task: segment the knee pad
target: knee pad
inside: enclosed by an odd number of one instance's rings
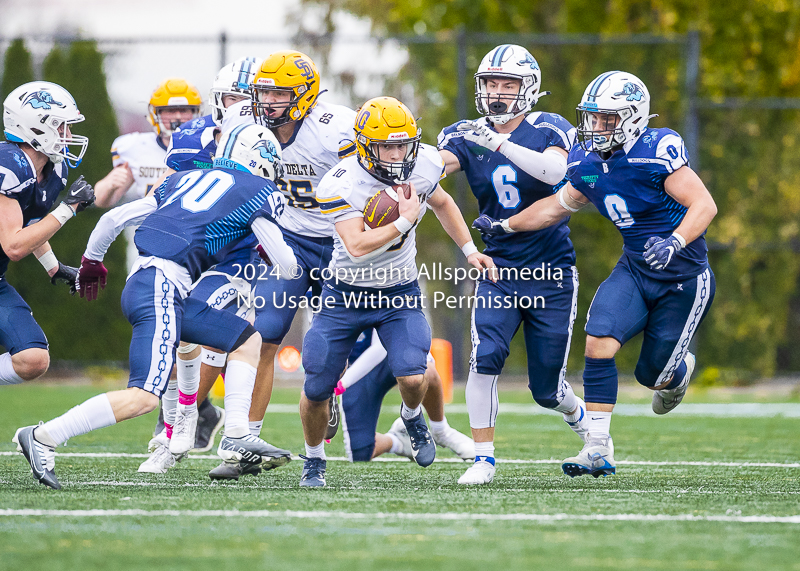
[[[179,354],[188,354],[194,351],[198,346],[198,344],[191,343],[183,345],[179,345],[177,352]]]

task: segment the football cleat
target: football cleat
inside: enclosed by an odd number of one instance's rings
[[[388,434],[392,434],[398,438],[402,445],[402,450],[396,454],[412,460],[414,459],[411,441],[402,418],[398,417],[393,423]]]
[[[257,476],[263,471],[260,465],[248,463],[243,463],[236,461],[223,461],[220,465],[210,471],[208,476],[213,480],[237,480],[244,475],[252,475]]]
[[[232,438],[224,435],[218,447],[218,455],[225,461],[233,461],[260,466],[264,469],[270,469],[285,465],[291,460],[291,452],[275,447],[258,437],[248,434],[240,438]]]
[[[587,433],[587,439],[583,448],[577,456],[565,459],[562,464],[562,469],[565,474],[571,477],[590,475],[596,478],[615,474],[615,462],[613,456],[613,442],[610,436],[606,438],[595,438]]]
[[[199,415],[196,406],[188,406],[178,405],[176,412],[175,423],[173,429],[172,436],[169,442],[169,451],[174,455],[179,455],[187,453],[194,448],[196,434]]]
[[[579,402],[580,415],[577,421],[571,422],[566,420],[566,415],[563,415],[565,421],[572,430],[580,437],[583,442],[586,442],[589,426],[588,418],[586,412],[586,406],[584,401],[578,397],[576,397]]]
[[[433,463],[436,455],[436,446],[425,421],[424,416],[421,411],[419,415],[411,419],[402,419],[411,442],[412,454],[415,461],[420,467],[426,467]]]
[[[660,415],[666,414],[678,406],[684,398],[693,372],[696,364],[695,356],[691,353],[687,351],[684,361],[686,364],[686,373],[681,383],[677,388],[668,390],[656,390],[653,395],[651,405],[654,412]]]
[[[493,458],[489,462],[489,457],[483,456],[477,456],[473,464],[458,480],[458,484],[465,485],[480,485],[492,483],[496,470],[495,464],[493,462]]]
[[[149,441],[148,447],[148,452],[150,452],[150,456],[146,461],[142,463],[138,469],[138,473],[145,473],[164,474],[179,461],[183,460],[188,454],[175,455],[171,453],[169,447],[170,443],[166,436],[166,432],[162,432]]]
[[[54,458],[55,454],[54,449],[36,440],[34,436],[34,431],[38,426],[28,426],[17,430],[13,439],[24,456],[30,465],[33,476],[40,483],[53,489],[61,489],[61,486],[54,472]],[[48,467],[49,461],[52,467]]]
[[[302,487],[326,487],[326,482],[325,478],[326,470],[326,460],[321,458],[311,458],[301,455],[300,457],[304,459],[304,465],[299,485]]]
[[[203,402],[198,404],[198,413],[199,415],[196,436],[194,448],[194,452],[207,452],[212,449],[217,432],[223,427],[225,419],[225,413],[224,409],[214,406],[207,397]]]
[[[448,427],[443,433],[434,435],[434,440],[437,445],[450,450],[464,460],[471,460],[475,458],[475,450],[474,441],[470,438],[452,427]]]
[[[329,398],[329,418],[325,436],[325,440],[330,441],[337,434],[341,418],[338,396],[335,394]]]
[[[51,471],[54,471],[55,465],[55,449],[45,445],[44,448],[44,453],[46,460],[46,468]],[[19,434],[22,429],[23,428],[19,428],[12,439],[13,443],[17,444],[17,451],[22,453],[22,448],[19,442]],[[43,425],[44,423],[40,421],[39,426]]]

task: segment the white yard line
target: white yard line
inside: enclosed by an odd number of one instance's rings
[[[754,516],[732,515],[719,515],[701,516],[690,514],[669,515],[665,514],[534,514],[519,513],[505,514],[481,513],[368,513],[324,511],[273,511],[259,510],[247,511],[225,510],[144,510],[137,509],[123,510],[52,510],[30,509],[1,509],[0,513],[1,517],[163,517],[262,518],[277,519],[281,518],[323,520],[382,520],[461,521],[526,521],[539,522],[574,521],[697,522],[762,523],[777,523],[800,524],[800,515],[786,516],[758,515]]]
[[[636,461],[616,460],[617,465],[642,466],[687,466],[710,467],[750,468],[800,468],[800,463],[750,462],[685,461]],[[56,456],[66,458],[149,458],[149,454],[139,453],[117,453],[113,452],[99,453],[58,452]],[[562,460],[556,459],[515,459],[497,458],[496,463],[517,464],[561,464]],[[379,457],[373,461],[378,462],[387,462],[410,463],[410,459],[399,457]],[[220,461],[219,456],[212,454],[189,455],[189,460],[207,460]],[[435,463],[450,463],[463,465],[467,462],[458,458],[436,458]],[[18,456],[20,452],[8,451],[0,451],[0,456]],[[347,461],[346,457],[328,457],[327,461]],[[299,456],[293,456],[293,460],[300,460]]]

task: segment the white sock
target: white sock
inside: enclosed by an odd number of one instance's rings
[[[19,384],[25,381],[18,375],[13,367],[12,360],[9,352],[0,355],[0,385],[6,385]]]
[[[174,426],[179,397],[178,390],[178,381],[174,379],[169,381],[167,389],[162,396],[161,402],[164,421],[165,425]],[[169,435],[171,437],[171,430]]]
[[[565,382],[566,387],[565,390],[564,395],[561,401],[553,410],[560,412],[565,415],[565,417],[579,406],[579,401],[572,388],[569,384]],[[573,423],[577,418],[569,420]],[[577,412],[579,417],[579,411],[575,411]]]
[[[398,454],[403,451],[403,445],[400,439],[394,434],[390,432],[386,434],[392,441],[392,445],[389,452],[394,454]]]
[[[499,401],[497,391],[497,383],[498,375],[488,375],[471,371],[468,376],[465,394],[470,423],[470,427],[477,429],[494,427],[499,407]]]
[[[422,412],[421,408],[421,404],[416,407],[415,409],[411,409],[403,402],[401,406],[401,417],[406,420],[409,420],[417,417]]]
[[[587,411],[589,426],[589,433],[591,437],[598,438],[608,438],[610,434],[610,425],[612,414],[612,412]]]
[[[306,456],[309,458],[317,458],[326,459],[326,456],[324,446],[324,439],[319,445],[311,447],[306,442],[305,445]]]
[[[179,391],[186,395],[194,395],[198,392],[200,380],[200,368],[202,357],[200,356],[189,360],[177,359],[177,386]]]
[[[242,361],[234,359],[228,362],[225,379],[225,390],[224,405],[226,413],[225,426],[225,435],[231,438],[240,438],[250,434],[249,415],[257,368]]]
[[[261,421],[249,421],[249,431],[252,436],[259,437],[263,424],[263,420]]]
[[[476,457],[481,456],[486,456],[494,458],[494,445],[492,440],[488,442],[474,442],[475,448]]]
[[[430,420],[430,424],[429,422],[431,432],[435,440],[438,435],[443,435],[450,427],[445,416],[442,421],[436,421]]]
[[[41,442],[51,446],[55,446],[67,441],[69,438],[87,433],[94,430],[116,424],[115,416],[107,395],[102,394],[91,398],[81,404],[74,407],[62,415],[37,428],[34,432],[34,437]]]

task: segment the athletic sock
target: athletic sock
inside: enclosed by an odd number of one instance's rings
[[[612,414],[611,412],[587,411],[590,437],[606,439],[610,437],[610,425]]]
[[[317,458],[326,459],[326,456],[324,446],[324,440],[318,445],[313,447],[308,445],[308,443],[305,443],[305,448],[307,458]]]
[[[498,375],[483,374],[471,371],[468,376],[465,393],[467,408],[469,416],[470,427],[477,429],[494,427],[498,413],[499,403],[497,391],[497,383]]]
[[[403,402],[401,406],[401,417],[405,420],[410,420],[417,417],[422,413],[421,404],[416,407],[415,409],[411,409]]]
[[[177,361],[177,385],[181,395],[181,404],[193,404],[183,401],[194,398],[192,402],[196,402],[196,396],[199,388],[201,363],[202,357],[199,356],[193,359],[185,360],[179,358]]]
[[[259,437],[263,424],[263,420],[261,421],[249,421],[249,431],[252,436]]]
[[[224,404],[226,413],[225,426],[225,435],[231,438],[240,438],[250,434],[249,415],[256,374],[256,368],[243,361],[234,359],[229,361],[227,366],[226,385]]]
[[[618,374],[614,358],[606,359],[598,359],[587,357],[585,359],[585,367],[583,375],[584,387],[584,401],[589,403],[616,404],[618,387]]]
[[[488,442],[475,442],[475,455],[476,453],[475,461],[487,461],[493,465],[495,464],[494,455],[494,445],[492,440]]]
[[[167,431],[167,438],[171,438],[172,428],[175,423],[176,412],[179,398],[178,383],[177,379],[173,379],[168,382],[168,386],[161,399],[161,404],[165,428]]]
[[[392,445],[389,452],[395,454],[399,454],[404,450],[403,444],[399,437],[394,434],[390,432],[386,434],[392,441]]]
[[[70,438],[87,433],[94,430],[116,424],[115,416],[107,395],[103,394],[91,398],[81,404],[74,407],[62,415],[36,428],[33,436],[42,443],[54,447],[65,442]]]
[[[579,402],[578,398],[575,394],[570,384],[565,382],[565,386],[563,398],[557,406],[553,410],[560,412],[564,415],[565,420],[572,423],[580,417]],[[575,415],[568,414],[575,409]],[[573,419],[574,415],[578,416]]]
[[[450,426],[445,416],[441,421],[430,421],[430,427],[431,433],[436,440],[437,436],[444,435],[448,431]]]
[[[9,352],[0,355],[0,385],[10,385],[23,383],[25,381],[16,372],[13,366],[11,355]]]

